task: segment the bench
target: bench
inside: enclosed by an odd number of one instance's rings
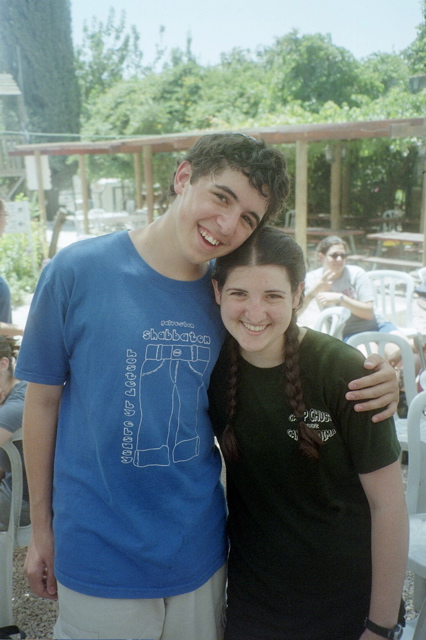
[[[353,255],[349,255],[348,260],[359,262],[358,261],[380,265],[390,265],[396,267],[403,268],[407,268],[413,270],[420,269],[423,265],[421,262],[380,256]]]

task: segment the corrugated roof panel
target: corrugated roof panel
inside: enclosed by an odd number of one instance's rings
[[[13,78],[10,74],[0,73],[0,96],[5,96],[9,95],[13,96],[17,96],[21,95],[21,91]]]

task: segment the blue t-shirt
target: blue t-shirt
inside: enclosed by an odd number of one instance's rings
[[[0,322],[11,323],[12,321],[11,300],[11,296],[9,287],[6,281],[0,276]]]
[[[64,386],[59,417],[54,472],[54,495],[55,571],[57,579],[67,587],[87,595],[112,598],[147,598],[166,597],[189,592],[204,584],[226,560],[225,503],[220,477],[221,462],[207,413],[207,386],[224,337],[218,309],[213,299],[210,270],[202,279],[190,282],[167,279],[149,267],[139,255],[126,231],[79,242],[59,252],[43,271],[34,296],[16,368],[16,376],[30,382]]]

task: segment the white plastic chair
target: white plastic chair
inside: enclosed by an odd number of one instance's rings
[[[344,326],[350,315],[350,311],[346,307],[338,306],[331,306],[322,310],[316,319],[313,327],[314,330],[326,333],[339,339],[342,339],[343,331]]]
[[[420,278],[421,282],[426,282],[426,266],[422,267],[418,270],[418,277]]]
[[[416,347],[423,368],[424,368],[423,343],[423,337],[415,327],[413,323],[413,311],[412,309],[415,286],[415,282],[412,276],[404,272],[393,270],[373,270],[366,273],[372,282],[375,298],[375,311],[379,313],[384,317],[395,325],[401,333],[407,337],[412,339]]]
[[[426,298],[424,294],[420,295],[417,288],[416,289],[417,294],[418,292],[418,296],[416,300],[418,305],[422,310],[426,310]],[[418,270],[417,275],[420,280],[420,285],[425,285],[426,283],[426,266],[422,267]],[[426,363],[422,363],[422,367],[425,368]]]
[[[415,360],[413,352],[409,343],[402,337],[396,334],[371,331],[355,334],[348,339],[347,343],[357,348],[363,346],[365,351],[368,355],[376,351],[384,358],[385,348],[388,344],[394,344],[396,349],[401,350],[403,378],[407,405],[409,407],[411,403],[417,394],[417,390],[415,368]],[[394,417],[397,434],[402,450],[408,450],[407,418],[399,418],[396,414]],[[422,428],[423,438],[426,443],[426,418],[422,422]]]
[[[414,399],[410,405],[408,413],[408,470],[406,498],[410,524],[410,531],[409,554],[407,568],[415,574],[415,584],[414,597],[415,605],[423,602],[426,597],[426,512],[424,499],[426,482],[425,458],[426,454],[426,443],[422,440],[421,426],[425,416],[426,408],[426,391],[422,391]]]
[[[395,270],[373,270],[366,273],[372,283],[375,296],[375,311],[397,326],[401,331],[410,335],[417,332],[413,326],[413,317],[412,308],[415,285],[414,279],[407,273]]]
[[[402,636],[402,640],[425,640],[426,636],[426,600],[424,600],[423,604],[417,617],[407,622]]]
[[[285,228],[292,228],[295,226],[296,212],[295,210],[288,210],[285,215],[285,225],[284,223]]]
[[[12,577],[13,573],[13,552],[15,546],[28,546],[31,533],[31,525],[23,526],[19,525],[22,501],[23,485],[23,472],[21,456],[17,448],[14,444],[17,440],[22,440],[22,430],[18,429],[2,448],[9,457],[12,476],[12,497],[8,531],[0,531],[0,627],[12,625],[13,621],[12,601],[13,587]]]
[[[381,231],[390,231],[401,230],[400,222],[404,215],[404,211],[397,209],[392,209],[390,210],[386,210],[382,215],[382,219],[383,221],[381,227]]]

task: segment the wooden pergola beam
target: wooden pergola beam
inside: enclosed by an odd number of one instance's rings
[[[377,121],[334,123],[320,124],[306,124],[250,129],[237,129],[242,133],[263,139],[270,144],[288,144],[303,140],[310,142],[332,140],[352,140],[364,138],[395,137],[426,137],[426,118],[400,119]],[[132,153],[142,150],[144,146],[150,146],[153,153],[164,152],[183,151],[191,148],[198,138],[206,134],[216,133],[221,131],[209,130],[187,133],[152,136],[144,136],[111,141],[95,142],[63,142],[28,145],[17,145],[13,151],[9,152],[10,156],[33,155],[37,150],[43,155],[74,155]]]

